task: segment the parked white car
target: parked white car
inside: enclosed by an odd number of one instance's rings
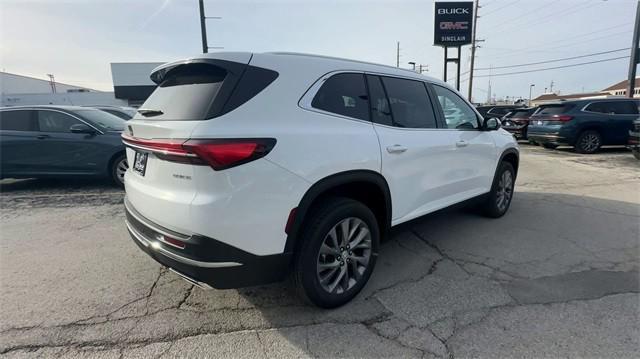
[[[139,248],[198,287],[232,288],[279,281],[291,272],[302,295],[318,306],[332,308],[348,302],[364,287],[374,268],[380,243],[391,227],[460,202],[477,198],[487,215],[498,218],[508,210],[513,194],[519,159],[517,143],[495,118],[484,121],[471,104],[445,83],[404,69],[342,59],[291,53],[226,53],[207,54],[160,66],[150,75],[158,87],[128,124],[123,137],[131,167],[125,175],[127,226]]]

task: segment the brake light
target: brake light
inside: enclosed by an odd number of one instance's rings
[[[573,117],[568,115],[554,115],[553,118],[555,120],[562,121],[560,122],[565,122],[569,121],[573,119]]]
[[[268,154],[275,145],[276,140],[271,138],[243,139],[156,139],[148,140],[135,138],[124,134],[122,136],[124,144],[132,148],[152,152],[159,158],[167,161],[211,166],[215,170],[222,170],[256,160]]]

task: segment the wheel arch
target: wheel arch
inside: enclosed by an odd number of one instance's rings
[[[112,168],[113,165],[115,160],[122,155],[124,155],[126,159],[126,151],[124,148],[113,153],[109,159],[107,163],[107,165],[106,172],[108,176],[111,176]]]
[[[515,148],[511,147],[504,150],[500,157],[500,159],[496,168],[494,179],[497,174],[500,165],[503,161],[506,162],[510,163],[513,167],[515,172],[516,177],[517,176],[519,164],[519,151]]]
[[[284,253],[292,253],[297,249],[299,242],[299,237],[305,221],[313,206],[324,198],[332,196],[340,196],[354,199],[364,203],[374,212],[380,226],[380,232],[383,238],[391,227],[391,195],[387,182],[381,174],[370,170],[352,170],[338,173],[328,176],[318,181],[307,190],[295,210],[295,214],[288,230]]]

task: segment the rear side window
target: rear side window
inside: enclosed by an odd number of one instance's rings
[[[370,96],[372,122],[384,125],[393,126],[393,122],[390,109],[389,103],[380,79],[378,76],[366,75]]]
[[[37,117],[39,128],[41,132],[61,132],[65,133],[70,132],[70,128],[72,125],[80,123],[78,120],[66,114],[57,111],[37,110]]]
[[[498,107],[490,109],[487,113],[489,114],[502,116],[508,113],[508,112],[512,110],[509,108],[501,108]]]
[[[436,120],[433,107],[427,93],[425,85],[423,82],[411,80],[387,77],[382,77],[382,81],[390,103],[394,126],[406,128],[436,128]]]
[[[369,120],[368,111],[368,98],[363,74],[349,73],[341,73],[333,76],[326,80],[316,94],[311,103],[312,107],[325,111],[349,117],[365,120]]]
[[[35,122],[33,116],[33,111],[29,110],[10,110],[8,111],[0,111],[0,130],[17,131],[36,131]]]
[[[515,117],[517,118],[524,117],[528,117],[530,113],[530,111],[524,110],[515,110],[511,112],[510,112],[507,117],[511,118]]]
[[[545,105],[541,106],[539,110],[534,114],[536,115],[557,115],[561,114],[566,113],[575,107],[575,105],[569,104],[563,104],[559,105]]]
[[[589,104],[585,109],[585,111],[595,112],[599,113],[608,114],[638,114],[638,108],[637,104],[632,101],[603,101],[599,102],[594,102]]]

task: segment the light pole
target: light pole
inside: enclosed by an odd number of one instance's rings
[[[531,107],[532,94],[532,90],[534,86],[535,88],[535,84],[530,84],[529,99],[528,106]]]
[[[413,71],[415,71],[416,65],[416,63],[414,62],[408,62],[409,65],[412,65],[413,69]]]

